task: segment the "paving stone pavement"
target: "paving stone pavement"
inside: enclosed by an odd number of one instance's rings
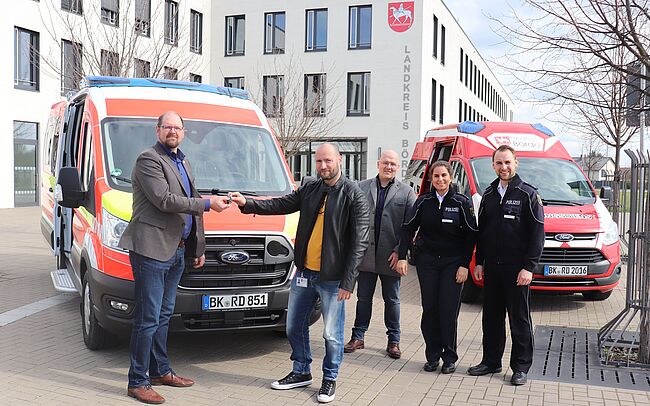
[[[649,392],[540,381],[531,381],[520,388],[509,385],[510,371],[483,377],[472,377],[465,374],[467,368],[481,360],[481,305],[463,303],[459,319],[458,343],[460,358],[457,372],[451,375],[423,372],[424,348],[419,329],[420,313],[419,290],[414,268],[410,270],[402,285],[402,360],[393,360],[385,354],[386,337],[383,325],[383,305],[378,288],[374,303],[374,315],[366,340],[366,349],[345,356],[338,381],[336,405],[650,405]],[[69,300],[53,300],[58,304],[0,327],[0,405],[134,405],[138,403],[126,396],[126,377],[129,363],[127,343],[105,351],[90,351],[83,345],[79,312],[79,299],[73,295]],[[321,321],[311,329],[315,383],[310,387],[286,391],[274,391],[269,388],[270,382],[285,375],[291,368],[288,342],[267,332],[214,334],[173,334],[168,341],[172,364],[178,373],[194,378],[197,383],[191,389],[162,387],[159,391],[170,405],[311,405],[317,403],[316,396],[321,378],[320,363],[324,352]],[[54,259],[40,232],[38,208],[0,209],[0,314],[36,302],[61,295],[53,289],[49,273],[54,268]],[[534,295],[532,299],[533,323],[540,325],[598,328],[623,309],[625,293],[622,285],[604,302],[584,301],[581,296],[552,296]],[[346,341],[350,335],[356,298],[346,303]],[[503,363],[508,366],[509,346]]]

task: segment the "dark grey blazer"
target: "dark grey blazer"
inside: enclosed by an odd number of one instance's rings
[[[359,187],[367,197],[370,208],[370,214],[369,245],[364,258],[360,266],[360,272],[371,272],[393,276],[401,276],[390,268],[388,260],[392,252],[398,252],[399,238],[402,224],[407,221],[407,217],[412,210],[416,200],[416,195],[412,188],[406,184],[396,179],[394,183],[388,190],[382,214],[381,228],[376,251],[375,247],[375,239],[374,220],[377,198],[377,178],[373,177],[359,183]]]
[[[199,257],[205,252],[204,228],[202,216],[205,209],[204,199],[196,197],[188,197],[183,189],[181,176],[175,164],[160,144],[156,142],[154,146],[142,152],[137,159],[132,174],[133,198],[133,216],[119,242],[120,247],[160,261],[165,261],[171,258],[178,246],[181,239],[186,218],[185,213],[194,215],[194,225],[186,244],[186,256]],[[185,160],[184,165],[190,179],[193,196],[200,196],[194,186],[194,180],[189,163]]]

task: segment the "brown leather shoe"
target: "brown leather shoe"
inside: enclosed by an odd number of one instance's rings
[[[363,340],[351,339],[348,343],[344,345],[344,353],[351,353],[358,349],[363,349],[364,347],[364,342]]]
[[[388,343],[386,350],[390,358],[397,359],[401,358],[402,353],[399,347],[399,343]]]
[[[149,404],[161,404],[165,402],[165,399],[154,390],[152,389],[150,385],[146,385],[133,388],[128,388],[127,392],[128,396],[136,399],[141,402]]]
[[[161,377],[155,378],[150,378],[150,383],[155,386],[163,385],[177,387],[189,387],[193,385],[194,381],[190,379],[179,376],[172,372],[171,372]]]

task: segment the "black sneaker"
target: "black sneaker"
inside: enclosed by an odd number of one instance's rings
[[[271,382],[271,388],[278,390],[284,390],[296,388],[306,386],[312,384],[312,378],[311,374],[298,374],[293,372],[293,371],[283,378],[277,381]]]
[[[321,403],[327,403],[333,401],[335,397],[336,381],[328,380],[323,380],[321,387],[318,394],[317,400]]]

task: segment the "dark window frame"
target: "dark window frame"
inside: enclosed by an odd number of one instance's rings
[[[433,18],[433,58],[438,58],[438,18],[434,13]]]
[[[202,54],[203,24],[203,14],[195,10],[191,9],[190,12],[190,51],[197,54]]]
[[[266,116],[271,118],[280,116],[283,114],[285,93],[284,84],[284,75],[263,75],[263,101],[262,105],[263,111]],[[271,110],[268,109],[270,101],[267,98],[267,87],[271,84],[268,82],[273,78],[275,81],[275,88],[272,97],[275,97],[277,101],[277,109],[274,102]]]
[[[357,117],[370,116],[370,78],[371,72],[367,71],[361,72],[348,72],[347,76],[346,97],[347,101],[346,106],[346,116],[351,117]],[[351,109],[352,95],[350,85],[352,75],[361,75],[361,82],[363,91],[361,103],[362,105],[361,111]]]
[[[438,85],[436,80],[432,78],[431,87],[431,121],[436,121],[437,113],[437,87]]]
[[[313,73],[304,75],[304,117],[326,117],[326,86],[327,80],[326,73]],[[317,95],[316,97],[318,101],[317,110],[311,109],[308,105],[309,94],[310,90]],[[318,87],[316,91],[312,91],[317,87],[312,84],[312,89],[310,89],[309,78],[318,77]],[[316,84],[316,80],[311,82]]]
[[[173,46],[177,46],[179,41],[179,5],[177,1],[169,0],[165,0],[164,21],[164,43]]]
[[[120,72],[119,55],[117,52],[111,51],[105,49],[101,49],[100,54],[100,72],[102,76],[120,76]]]
[[[61,0],[61,9],[68,12],[79,15],[83,15],[83,1],[81,0]]]
[[[192,82],[198,83],[202,83],[202,75],[197,74],[189,72],[189,81]]]
[[[151,0],[135,0],[135,30],[137,34],[142,36],[149,37],[151,36]],[[141,10],[139,10],[139,4],[142,4]]]
[[[61,93],[64,97],[71,91],[77,91],[79,88],[79,82],[83,76],[82,72],[83,70],[83,48],[82,44],[73,42],[68,40],[62,39],[61,52]],[[66,43],[68,47],[72,47],[71,51],[73,52],[72,56],[76,59],[74,68],[77,69],[69,74],[68,76],[66,67],[68,64],[65,57],[66,51]],[[72,82],[75,87],[66,87],[68,81]]]
[[[245,55],[245,15],[239,14],[241,15],[233,15],[225,17],[225,49],[224,56],[241,56]],[[240,51],[236,49],[237,39],[237,35],[238,27],[240,23],[244,23],[244,38],[242,42],[243,47]],[[233,33],[229,34],[229,19],[233,20],[232,21],[232,32]]]
[[[305,12],[305,52],[322,52],[327,51],[327,31],[328,17],[329,17],[327,8],[319,8],[315,9],[307,9]],[[326,31],[325,40],[325,45],[320,47],[316,44],[317,40],[317,34],[319,22],[318,14],[323,12],[325,13],[325,27]],[[310,12],[313,16],[311,26],[311,33],[309,27],[310,21]],[[309,42],[311,39],[311,49],[309,46]]]
[[[441,24],[441,44],[440,63],[443,65],[447,64],[446,63],[446,30],[445,26]]]
[[[264,54],[284,54],[286,46],[286,11],[277,11],[275,12],[270,12],[264,13]],[[282,47],[278,46],[277,42],[278,40],[276,36],[276,29],[280,29],[277,24],[277,19],[281,14],[284,19],[284,25],[282,28],[285,34],[283,41]],[[271,19],[271,32],[269,38],[269,16]]]
[[[244,89],[245,83],[245,77],[243,76],[238,76],[236,77],[224,77],[224,87],[228,87],[235,88]],[[231,81],[236,81],[237,86],[233,86],[234,83],[229,82]]]
[[[151,76],[151,66],[150,62],[142,59],[136,58],[134,58],[134,69],[133,76],[136,77],[142,77],[146,78]],[[138,69],[138,65],[142,66],[142,70],[141,74],[139,74]]]
[[[349,7],[348,18],[348,50],[365,49],[372,49],[372,5],[354,5]],[[359,9],[370,9],[370,24],[369,41],[367,44],[363,44],[359,41],[361,30],[359,22],[360,22],[360,13]],[[354,9],[355,15],[355,25],[356,29],[354,33],[355,39],[353,43],[352,23],[353,19],[352,15]]]
[[[439,87],[439,99],[440,97],[439,106],[439,124],[443,124],[444,118],[444,104],[445,90],[444,85],[440,84]]]
[[[108,0],[102,0],[100,7],[100,19],[102,23],[110,26],[119,27],[119,19],[120,9],[119,0],[110,0],[110,2],[115,2],[115,10],[109,7],[110,5]]]
[[[14,88],[24,90],[39,91],[40,87],[40,36],[38,32],[22,28],[14,25]],[[19,75],[19,68],[24,63],[29,64],[29,80],[27,84]],[[29,35],[29,49],[27,55],[23,55],[21,45],[22,45],[20,33]],[[24,61],[25,58],[29,60]]]

